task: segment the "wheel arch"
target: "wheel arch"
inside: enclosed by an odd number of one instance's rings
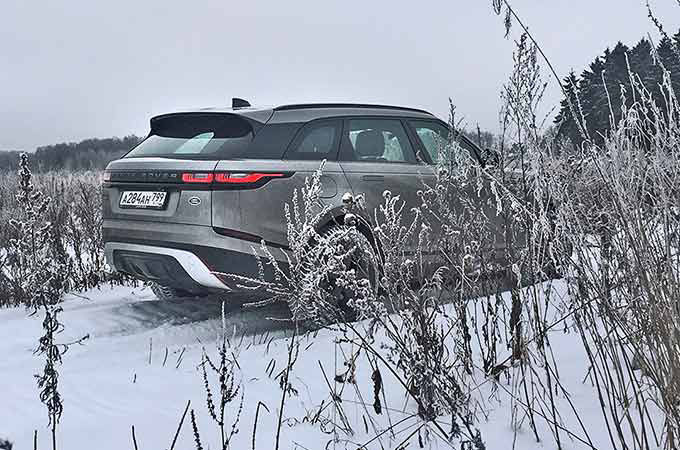
[[[384,262],[384,253],[379,241],[376,237],[373,231],[373,227],[369,219],[363,215],[355,214],[357,219],[356,228],[360,233],[366,237],[376,253],[381,263]],[[336,225],[345,226],[345,212],[342,210],[337,210],[332,212],[329,219],[324,222],[322,226],[319,227],[318,231],[323,231],[333,226],[338,226]]]

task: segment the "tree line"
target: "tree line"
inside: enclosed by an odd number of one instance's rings
[[[99,139],[95,138],[87,139],[77,143],[62,143],[38,147],[31,157],[31,169],[35,171],[64,170],[86,170],[103,169],[111,161],[121,157],[140,142],[142,138],[134,135],[130,135],[122,138],[115,137]],[[21,152],[15,151],[0,151],[0,172],[18,170],[19,156]]]
[[[680,31],[672,36],[666,36],[655,46],[647,39],[643,39],[631,48],[619,41],[613,49],[608,48],[589,65],[579,76],[572,70],[563,81],[565,96],[561,102],[559,112],[555,119],[558,135],[568,139],[575,145],[579,145],[583,139],[574,115],[581,123],[585,123],[590,138],[597,143],[601,143],[604,137],[611,128],[611,118],[618,122],[622,115],[622,106],[630,107],[634,102],[640,100],[635,95],[638,85],[647,90],[662,110],[667,110],[667,93],[662,89],[665,73],[670,74],[670,82],[675,92],[680,93]],[[573,113],[569,103],[575,107]]]
[[[643,39],[631,48],[619,41],[612,49],[608,48],[598,57],[579,76],[572,70],[563,81],[564,97],[561,102],[559,112],[554,120],[558,136],[569,140],[577,147],[583,139],[578,123],[585,124],[591,139],[598,144],[612,127],[612,118],[616,121],[620,120],[623,106],[630,107],[636,99],[633,93],[638,91],[638,84],[645,88],[656,101],[662,111],[668,107],[663,89],[664,76],[670,76],[670,82],[675,92],[680,94],[680,31],[674,35],[665,37],[655,46],[647,39]],[[64,170],[84,170],[103,169],[110,161],[120,158],[143,139],[133,134],[122,138],[87,139],[77,143],[62,143],[38,147],[31,159],[31,169],[35,171]],[[0,151],[0,171],[17,171],[20,151]],[[490,147],[494,141],[493,133],[468,130],[468,137],[483,148]]]

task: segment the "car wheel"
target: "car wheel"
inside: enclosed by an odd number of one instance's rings
[[[343,323],[357,321],[358,313],[351,305],[351,300],[361,295],[351,286],[347,286],[342,282],[340,273],[335,273],[332,269],[334,265],[328,263],[331,258],[342,261],[344,267],[355,271],[357,281],[366,280],[370,289],[374,289],[378,284],[379,268],[375,250],[366,236],[352,227],[334,225],[321,232],[319,242],[312,244],[312,247],[322,245],[326,248],[320,251],[309,250],[308,257],[303,263],[302,295],[291,299],[289,305],[294,318],[304,321],[309,325],[324,326],[334,323]],[[313,302],[319,302],[320,298],[322,304],[309,304]]]

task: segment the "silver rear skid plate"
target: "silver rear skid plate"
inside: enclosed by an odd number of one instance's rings
[[[230,289],[217,278],[205,264],[194,254],[189,251],[169,248],[137,244],[113,242],[109,242],[105,244],[105,254],[108,265],[114,270],[118,270],[115,266],[113,256],[114,251],[118,250],[129,251],[170,256],[175,259],[195,282],[205,287],[227,290]]]

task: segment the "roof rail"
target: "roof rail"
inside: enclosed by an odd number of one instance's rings
[[[338,108],[355,108],[378,109],[390,109],[408,111],[423,113],[433,115],[429,112],[421,109],[407,107],[383,105],[367,104],[343,103],[310,103],[306,104],[295,104],[283,105],[272,108],[277,111],[304,109]]]

